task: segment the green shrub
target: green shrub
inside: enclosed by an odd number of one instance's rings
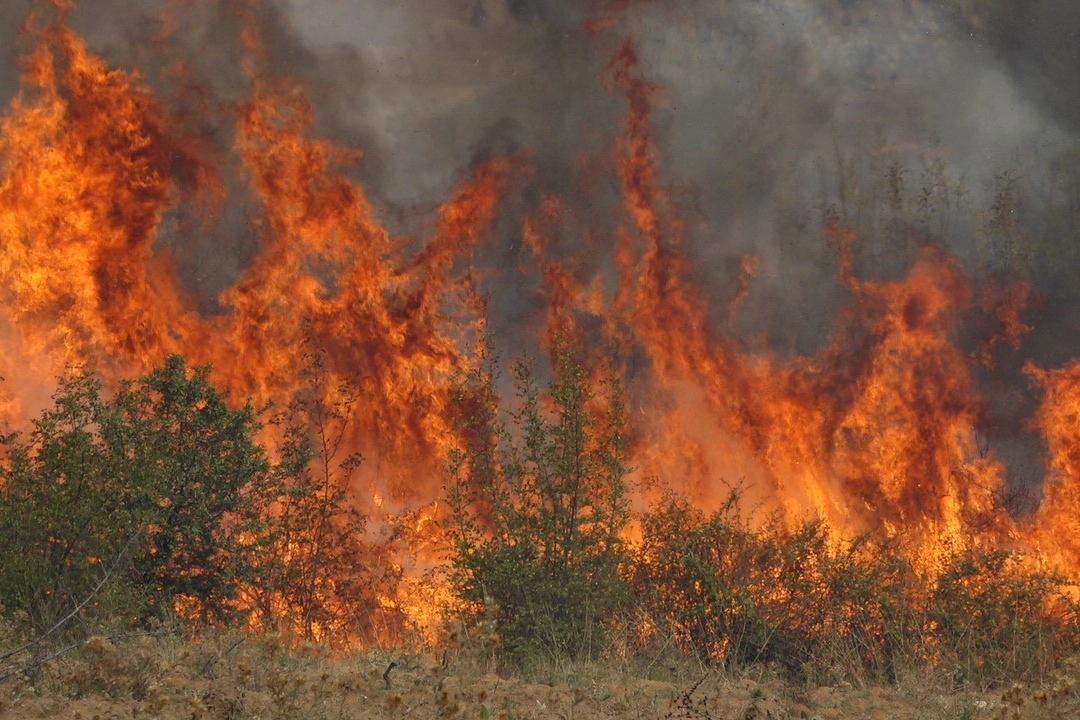
[[[241,533],[259,516],[251,490],[268,479],[269,464],[253,437],[260,427],[250,403],[234,411],[207,379],[209,368],[188,369],[180,356],[171,356],[162,367],[137,380],[124,382],[111,399],[103,398],[99,379],[79,372],[60,379],[53,406],[42,413],[26,435],[13,434],[5,438],[6,461],[1,469],[3,502],[0,506],[0,600],[8,613],[27,622],[32,629],[44,632],[79,607],[98,608],[134,624],[172,615],[178,602],[202,619],[224,620],[236,613],[237,589],[246,577],[239,550]]]
[[[401,620],[382,607],[377,593],[391,594],[397,571],[365,540],[364,519],[355,509],[347,488],[362,458],[346,452],[345,438],[357,397],[348,385],[327,394],[328,375],[316,353],[303,373],[308,385],[273,421],[280,429],[277,462],[271,463],[256,437],[263,427],[250,401],[236,409],[209,381],[210,367],[190,368],[176,355],[144,377],[124,382],[106,399],[99,378],[76,372],[61,378],[51,406],[32,422],[29,432],[2,437],[6,456],[0,474],[0,605],[6,615],[33,637],[66,622],[82,634],[90,618],[109,625],[143,625],[179,614],[198,623],[249,621],[304,639],[374,640],[376,620],[383,631]]]
[[[262,426],[250,401],[237,409],[230,408],[226,396],[209,383],[210,366],[189,369],[182,358],[175,354],[145,377],[122,383],[109,404],[99,427],[105,451],[101,460],[129,495],[128,507],[136,508],[142,529],[143,551],[136,555],[130,571],[133,584],[149,589],[147,612],[155,615],[170,614],[178,600],[203,621],[223,621],[235,614],[238,589],[248,578],[243,556],[244,535],[261,514],[256,489],[269,483],[270,464],[255,437]]]
[[[755,528],[739,514],[738,493],[733,492],[721,509],[708,516],[684,499],[671,493],[642,518],[642,540],[635,553],[631,582],[651,626],[672,636],[684,650],[708,664],[739,667],[755,663],[773,663],[793,675],[819,674],[894,677],[896,656],[906,651],[907,636],[903,629],[910,626],[910,603],[902,581],[910,568],[865,542],[840,544],[820,522],[806,522],[791,531],[775,520]]]
[[[1069,595],[1063,579],[1026,565],[1024,556],[998,551],[957,553],[935,580],[928,602],[927,614],[938,662],[955,667],[956,680],[984,685],[1001,685],[1021,680],[1044,678],[1068,654],[1080,648],[1079,607]]]
[[[119,482],[100,458],[106,453],[97,429],[107,406],[101,397],[100,382],[92,376],[75,374],[62,378],[52,407],[43,412],[27,435],[12,434],[4,438],[5,461],[0,468],[0,601],[9,618],[30,631],[46,631],[83,601],[97,593],[97,602],[104,603],[111,594],[120,595],[118,577],[127,570],[128,562],[141,547],[139,510],[134,506],[132,489]]]
[[[590,658],[602,647],[605,621],[627,600],[627,589],[619,570],[627,557],[620,534],[630,519],[626,499],[625,422],[619,384],[609,383],[607,397],[597,397],[584,369],[566,346],[560,346],[553,355],[553,381],[542,396],[532,369],[522,361],[514,366],[518,405],[505,414],[499,406],[495,390],[497,367],[487,360],[455,393],[460,443],[451,460],[448,496],[453,588],[457,598],[475,613],[495,618],[504,658],[521,667],[539,659],[552,662]]]

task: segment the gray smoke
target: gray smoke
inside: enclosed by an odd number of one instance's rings
[[[748,328],[768,327],[772,346],[806,352],[819,346],[842,295],[834,283],[834,268],[818,231],[821,210],[829,206],[866,233],[867,272],[896,275],[908,263],[917,239],[929,235],[969,263],[974,274],[1001,268],[1041,277],[1039,246],[1028,250],[1021,268],[1012,247],[990,241],[990,210],[1002,189],[1000,174],[1021,180],[1010,192],[1032,192],[1055,185],[1053,165],[1076,145],[1079,126],[1070,112],[1080,91],[1061,40],[1079,26],[1071,3],[982,3],[876,0],[782,0],[728,3],[689,0],[632,4],[612,29],[590,37],[582,29],[587,3],[551,0],[436,3],[420,0],[386,3],[353,0],[330,3],[294,2],[283,7],[301,43],[320,59],[354,52],[365,72],[367,148],[377,164],[376,194],[389,205],[422,210],[439,201],[488,145],[533,148],[541,189],[576,197],[581,157],[609,158],[625,106],[605,78],[604,65],[618,38],[631,37],[641,52],[645,74],[662,87],[654,123],[666,179],[677,187],[693,222],[694,253],[704,289],[720,302],[730,296],[732,258],[743,252],[759,256],[762,270],[741,321]],[[612,225],[612,188],[595,187],[582,212],[583,224]],[[901,177],[903,198],[890,204],[885,177],[891,167]],[[1031,216],[1023,243],[1046,231],[1041,218]],[[924,196],[936,186],[949,197],[928,208]],[[504,246],[515,241],[509,228]]]

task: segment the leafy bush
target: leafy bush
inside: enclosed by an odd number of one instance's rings
[[[210,366],[189,370],[180,356],[174,355],[146,377],[122,383],[101,419],[100,432],[106,451],[102,461],[129,495],[129,507],[137,508],[143,532],[144,551],[136,554],[131,572],[136,585],[149,588],[150,613],[169,614],[179,600],[204,620],[225,620],[236,612],[237,588],[248,579],[243,557],[244,536],[261,515],[256,489],[269,483],[270,464],[255,437],[261,426],[251,402],[231,410],[226,397],[209,382]]]
[[[269,464],[254,437],[260,426],[250,403],[234,411],[207,379],[209,368],[188,369],[180,356],[171,356],[162,367],[139,379],[125,382],[110,400],[103,399],[100,381],[92,375],[76,373],[61,379],[52,406],[33,422],[29,434],[4,437],[7,459],[1,470],[3,502],[0,506],[0,535],[6,540],[0,548],[0,598],[5,609],[38,630],[47,630],[92,598],[99,609],[114,600],[110,612],[135,623],[170,616],[178,605],[204,620],[225,620],[235,614],[238,587],[247,578],[240,551],[243,535],[259,517],[252,489],[268,481]]]
[[[41,414],[25,437],[15,433],[4,438],[5,461],[0,468],[0,538],[0,600],[5,611],[21,625],[37,631],[49,629],[81,602],[98,592],[100,602],[117,588],[118,562],[135,553],[140,541],[134,529],[139,527],[138,511],[132,506],[130,489],[117,482],[107,467],[98,460],[106,453],[97,428],[106,409],[99,382],[91,376],[73,375],[62,379],[52,407]]]
[[[671,493],[642,518],[642,540],[635,553],[631,582],[653,629],[669,633],[682,648],[706,663],[734,667],[757,663],[774,663],[799,676],[807,673],[894,677],[896,655],[906,652],[904,628],[910,626],[910,602],[902,582],[911,569],[884,553],[869,551],[867,542],[839,544],[822,523],[808,522],[789,530],[774,520],[756,528],[739,514],[739,494],[733,491],[722,508],[709,516]]]
[[[459,387],[454,400],[459,413],[460,447],[453,453],[450,468],[448,528],[452,537],[453,588],[457,598],[479,615],[494,616],[504,658],[520,666],[540,658],[554,662],[590,658],[602,647],[604,622],[627,600],[627,588],[619,570],[627,558],[621,536],[629,518],[626,496],[625,418],[618,383],[609,383],[606,398],[596,397],[587,372],[564,344],[553,353],[553,381],[542,396],[534,372],[524,361],[514,365],[517,405],[508,414],[501,411],[495,391],[497,365],[488,360]]]
[[[958,680],[989,684],[1004,684],[1020,679],[1045,677],[1067,654],[1080,648],[1080,607],[1067,593],[1067,585],[1063,579],[1027,566],[1022,556],[999,550],[988,552],[970,552],[954,555],[934,582],[928,602],[927,613],[939,662],[953,665]]]
[[[317,353],[303,372],[309,386],[273,420],[279,432],[278,462],[272,463],[256,438],[264,427],[250,401],[235,410],[209,381],[210,367],[190,368],[176,355],[146,376],[125,382],[107,399],[98,377],[75,372],[61,378],[51,407],[32,422],[29,432],[2,437],[6,456],[0,478],[0,607],[27,632],[38,636],[60,625],[93,617],[109,625],[144,625],[176,614],[201,623],[253,622],[299,639],[375,640],[377,623],[383,633],[401,625],[397,614],[382,607],[378,593],[392,594],[398,571],[365,540],[364,522],[349,494],[349,483],[362,458],[343,450],[357,395],[347,385],[327,390],[328,376]]]

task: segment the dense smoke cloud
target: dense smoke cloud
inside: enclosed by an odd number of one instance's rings
[[[972,23],[1005,62],[1016,79],[1021,90],[1075,133],[1080,126],[1080,9],[1070,0],[995,0],[985,3],[969,3]]]
[[[1058,53],[1079,24],[1070,2],[1033,4],[794,0],[734,3],[694,2],[633,2],[613,26],[595,36],[585,32],[586,2],[371,3],[356,1],[319,4],[297,3],[286,9],[303,44],[321,58],[354,51],[366,70],[368,149],[379,169],[377,194],[390,203],[421,208],[440,199],[478,151],[493,141],[534,149],[542,189],[573,195],[582,156],[603,157],[620,129],[623,102],[605,80],[604,65],[616,39],[630,36],[640,49],[648,78],[662,86],[655,123],[665,178],[682,190],[705,288],[719,304],[730,296],[732,257],[749,252],[761,258],[761,270],[742,316],[745,328],[769,328],[771,347],[809,352],[824,340],[832,312],[841,300],[827,251],[807,227],[816,225],[821,207],[835,206],[856,224],[870,184],[880,185],[887,166],[900,167],[911,199],[933,181],[929,168],[936,160],[965,196],[950,221],[911,228],[908,246],[925,233],[968,262],[973,272],[995,261],[977,247],[1001,184],[994,177],[1006,171],[1034,194],[1055,185],[1054,165],[1075,143],[1076,52]],[[864,228],[872,273],[901,273],[911,253],[889,248],[881,228]],[[1038,278],[1041,274],[1042,248],[1034,248],[1024,272]],[[596,191],[586,212],[599,217],[610,210]],[[1040,219],[1031,217],[1031,232],[1044,232]]]

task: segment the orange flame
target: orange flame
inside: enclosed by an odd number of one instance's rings
[[[223,193],[222,161],[206,143],[178,132],[178,123],[135,74],[107,66],[66,23],[59,3],[56,20],[35,31],[38,47],[25,59],[22,91],[0,121],[0,336],[6,341],[2,372],[15,383],[3,407],[10,417],[33,412],[54,373],[72,363],[89,363],[112,378],[147,369],[175,350],[215,367],[216,379],[240,395],[287,400],[299,392],[298,368],[311,343],[326,351],[328,391],[351,379],[366,405],[351,433],[349,447],[379,459],[361,471],[363,510],[377,517],[430,505],[440,497],[440,472],[451,429],[450,379],[471,363],[468,350],[484,319],[484,304],[468,261],[489,235],[514,178],[526,173],[528,156],[497,157],[477,165],[446,199],[418,252],[379,221],[362,187],[346,171],[360,153],[311,136],[313,109],[299,86],[259,78],[259,34],[246,30],[252,95],[234,109],[234,155],[259,206],[260,252],[220,298],[224,313],[204,317],[185,296],[158,241],[164,215],[185,201]],[[544,277],[545,341],[563,333],[617,350],[630,394],[639,470],[711,504],[725,494],[720,481],[746,481],[753,498],[789,518],[822,517],[842,534],[870,530],[904,537],[914,558],[929,562],[942,545],[1023,544],[1073,574],[1080,568],[1077,520],[1080,503],[1080,361],[1057,370],[1028,369],[1046,398],[1033,420],[1046,440],[1050,459],[1043,503],[1030,529],[1021,530],[999,503],[1005,468],[978,440],[985,409],[974,372],[1002,342],[1015,349],[1029,329],[1021,318],[1031,290],[1022,284],[989,294],[966,278],[957,262],[927,247],[901,280],[865,279],[856,272],[852,246],[859,238],[834,217],[825,224],[849,301],[826,347],[813,356],[784,359],[745,348],[725,331],[752,284],[756,261],[745,257],[731,307],[717,316],[690,278],[685,222],[663,178],[650,118],[660,88],[644,79],[633,43],[619,45],[607,67],[610,84],[627,102],[626,122],[612,158],[623,198],[610,259],[555,259],[548,246],[566,223],[563,199],[549,193],[535,215],[521,220],[523,238]],[[997,327],[973,354],[954,339],[967,314],[979,310]],[[621,1],[587,29],[598,34],[627,2]],[[415,521],[418,536],[431,529],[434,508]],[[414,615],[431,614],[411,598]]]

